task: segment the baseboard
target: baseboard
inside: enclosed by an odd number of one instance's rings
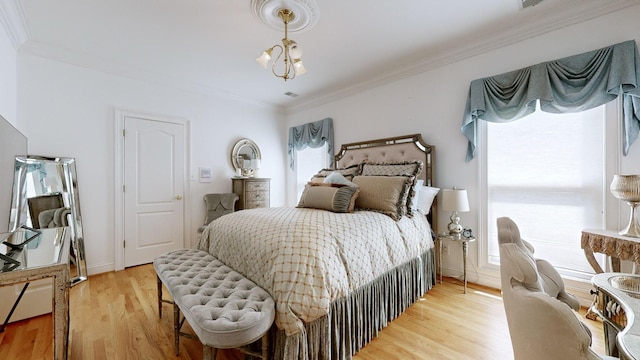
[[[89,276],[108,272],[115,271],[115,263],[107,263],[109,264],[105,264],[96,266],[92,266],[87,268],[87,272]]]

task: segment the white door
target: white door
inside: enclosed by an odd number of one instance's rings
[[[152,262],[157,256],[172,250],[184,248],[184,204],[185,160],[185,125],[125,116],[124,121],[124,239],[124,266],[127,267]]]

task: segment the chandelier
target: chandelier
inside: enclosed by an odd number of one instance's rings
[[[282,8],[277,13],[278,17],[284,22],[284,37],[282,40],[282,45],[277,44],[263,52],[264,53],[255,60],[266,69],[272,57],[274,50],[279,51],[271,66],[272,71],[275,76],[282,78],[286,81],[289,79],[294,79],[297,75],[301,75],[307,72],[301,60],[302,50],[295,41],[288,38],[288,29],[289,23],[295,19],[295,14],[290,9]],[[281,72],[276,70],[276,66],[282,57],[282,67]]]

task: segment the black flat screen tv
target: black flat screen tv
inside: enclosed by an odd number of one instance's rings
[[[11,214],[15,165],[15,156],[27,156],[27,138],[10,123],[0,115],[0,233],[9,231],[9,222]]]

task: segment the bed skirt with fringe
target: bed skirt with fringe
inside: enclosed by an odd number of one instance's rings
[[[417,257],[383,274],[368,284],[357,289],[347,296],[332,302],[329,314],[304,325],[306,330],[287,337],[284,331],[276,329],[273,350],[274,359],[291,360],[344,360],[348,359],[376,336],[378,332],[416,301],[436,283],[434,247]]]

